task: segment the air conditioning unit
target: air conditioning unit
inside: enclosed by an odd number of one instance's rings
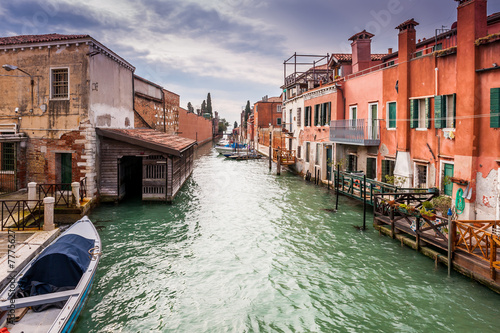
[[[18,133],[18,125],[14,123],[5,123],[7,124],[0,123],[0,135],[14,135]]]

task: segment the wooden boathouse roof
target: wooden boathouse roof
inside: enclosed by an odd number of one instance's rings
[[[168,134],[150,129],[109,129],[97,128],[96,133],[101,136],[124,142],[161,152],[176,156],[180,156],[186,150],[196,144],[196,141],[191,139],[186,138],[175,135]]]

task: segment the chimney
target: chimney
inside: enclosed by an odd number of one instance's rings
[[[416,51],[416,32],[415,27],[419,24],[413,19],[409,19],[395,28],[399,29],[398,42],[398,76],[397,119],[410,119],[409,97],[411,97],[410,92],[410,63],[411,55]],[[409,152],[410,146],[410,126],[409,122],[402,122],[397,124],[398,129],[397,133],[398,151],[405,152]]]
[[[363,70],[370,67],[371,63],[371,39],[374,35],[370,33],[365,30],[352,36],[349,40],[352,40],[351,46],[352,48],[352,72],[355,73]]]
[[[393,53],[393,49],[392,48],[388,48],[388,54],[392,54]]]
[[[468,219],[475,219],[474,209],[477,168],[478,147],[480,134],[480,123],[478,117],[481,112],[481,86],[478,81],[478,76],[476,72],[477,65],[480,61],[479,49],[475,44],[476,40],[487,35],[487,0],[460,0],[457,9],[457,67],[456,80],[457,84],[456,91],[456,113],[457,119],[463,118],[468,121],[459,121],[456,127],[455,158],[455,175],[460,178],[469,180],[473,195],[471,199],[465,202],[464,216]]]

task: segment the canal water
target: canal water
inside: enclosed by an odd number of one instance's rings
[[[174,205],[142,203],[138,198],[131,198],[120,205],[101,205],[90,216],[100,229],[104,253],[90,297],[74,330],[78,333],[105,332],[498,332],[500,313],[500,296],[457,273],[448,278],[446,266],[436,266],[433,261],[385,236],[381,236],[372,227],[372,213],[367,216],[369,230],[362,232],[353,227],[362,223],[362,205],[344,197],[339,198],[339,212],[333,213],[336,197],[325,188],[318,187],[286,172],[279,177],[269,171],[267,161],[231,161],[220,158],[209,144],[198,150],[193,174],[177,197]]]

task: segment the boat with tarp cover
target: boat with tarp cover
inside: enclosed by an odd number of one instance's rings
[[[15,278],[18,284],[11,283],[0,293],[0,320],[10,333],[22,332],[27,333],[51,333],[70,332],[75,324],[89,294],[99,261],[101,252],[101,242],[97,231],[92,222],[85,216],[71,226],[27,265],[20,272]]]

